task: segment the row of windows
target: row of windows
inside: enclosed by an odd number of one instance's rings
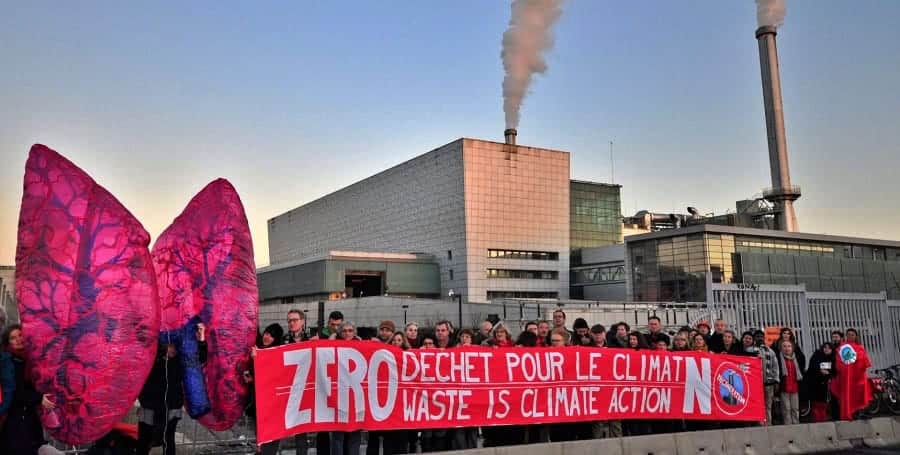
[[[526,279],[539,279],[554,280],[558,279],[558,271],[525,270],[499,269],[488,268],[487,271],[487,277],[490,278]]]
[[[794,250],[803,251],[808,251],[820,253],[834,253],[834,248],[826,245],[812,244],[781,243],[777,243],[766,241],[740,241],[739,244],[744,247],[750,247],[774,249]]]
[[[525,291],[487,291],[487,300],[506,299],[558,299],[558,292],[547,292]]]
[[[518,251],[504,250],[488,249],[488,257],[493,258],[515,259],[536,260],[546,260],[557,261],[559,258],[559,252]]]
[[[583,284],[588,284],[624,281],[625,279],[624,265],[615,265],[617,266],[597,267],[572,271],[570,276],[572,285]]]

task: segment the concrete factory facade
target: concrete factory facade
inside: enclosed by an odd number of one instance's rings
[[[439,276],[436,289],[427,289],[420,293],[447,296],[450,290],[469,302],[484,302],[504,298],[544,299],[569,299],[570,231],[570,160],[567,152],[465,138],[455,141],[269,220],[268,233],[271,266],[260,270],[260,291],[265,301],[306,296],[319,299],[323,293],[334,296],[332,286],[314,286],[318,290],[308,293],[298,288],[271,292],[269,284],[275,272],[284,274],[329,255],[334,250],[362,252],[426,253]],[[370,270],[343,268],[357,276],[381,280],[380,284],[364,280],[366,287],[390,294],[404,291],[393,289],[390,269]],[[582,223],[577,233],[598,245],[621,238],[621,230],[594,235],[586,231],[603,229],[600,223]],[[619,208],[606,210],[606,200],[618,201],[618,186],[595,186],[613,195],[604,200],[603,210],[614,214],[618,224]],[[359,295],[351,283],[343,280],[346,296]],[[590,181],[578,186],[589,199]]]

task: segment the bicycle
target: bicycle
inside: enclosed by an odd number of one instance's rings
[[[872,390],[872,398],[867,407],[861,411],[863,414],[870,417],[876,417],[881,409],[882,402],[889,412],[894,415],[900,415],[900,381],[898,381],[898,375],[893,371],[900,369],[900,365],[895,365],[888,368],[874,371],[875,376],[869,378],[870,383]]]

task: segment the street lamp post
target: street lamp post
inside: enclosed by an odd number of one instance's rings
[[[404,325],[405,327],[407,323],[407,312],[409,305],[405,304],[402,306],[404,317],[403,315]]]
[[[458,304],[458,326],[457,330],[461,330],[463,323],[462,294],[455,294],[452,289],[448,292],[448,296],[452,299],[456,297]]]

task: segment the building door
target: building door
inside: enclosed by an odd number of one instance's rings
[[[348,297],[358,298],[362,297],[383,295],[384,291],[384,272],[360,271],[345,271],[345,287],[347,290]]]

